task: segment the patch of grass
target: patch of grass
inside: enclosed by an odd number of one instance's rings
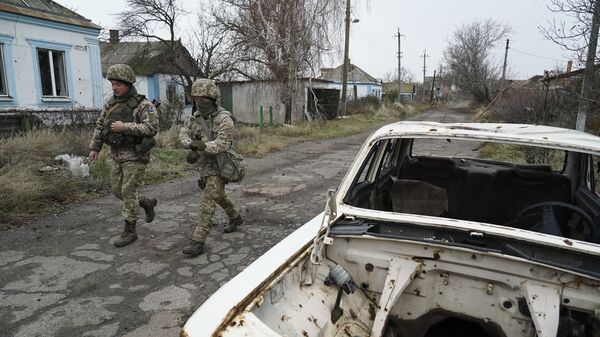
[[[191,174],[191,167],[186,162],[187,150],[174,148],[154,148],[151,155],[151,160],[147,168],[143,183],[146,184],[155,184],[168,181]]]
[[[320,140],[352,135],[366,132],[380,125],[396,121],[403,120],[407,115],[404,106],[381,106],[377,110],[366,113],[358,113],[342,118],[331,120],[318,120],[310,122],[304,121],[291,126],[286,125],[282,126],[266,127],[262,128],[258,127],[246,126],[238,128],[238,134],[236,142],[236,147],[244,156],[260,157],[267,153],[278,150],[290,144],[299,140]]]
[[[56,156],[65,153],[87,157],[89,143],[92,133],[91,129],[79,130],[37,130],[27,134],[0,139],[0,228],[27,222],[37,216],[58,210],[65,203],[90,199],[109,192],[110,159],[108,147],[104,147],[96,161],[88,163],[91,176],[86,178],[73,177],[65,168],[60,167],[53,161]],[[153,150],[151,162],[146,171],[144,183],[149,184],[163,182],[192,173],[192,169],[185,161],[186,151],[180,148],[168,147],[158,147]],[[175,129],[169,130],[159,137],[163,144],[174,144]],[[44,172],[40,169],[46,167],[55,167],[55,170]]]
[[[518,164],[541,164],[550,165],[554,171],[562,171],[564,166],[565,154],[563,150],[556,150],[509,144],[495,144],[487,143],[479,148],[480,156],[485,159],[500,161]]]

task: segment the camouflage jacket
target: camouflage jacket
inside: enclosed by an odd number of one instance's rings
[[[133,111],[133,122],[129,123],[124,123],[124,134],[134,136],[155,136],[159,130],[158,117],[155,107],[151,102],[144,98]],[[90,145],[90,150],[99,151],[101,150],[103,143],[101,139],[101,133],[105,126],[105,119],[110,109],[122,101],[114,97],[107,100],[101,113],[96,122],[94,131]],[[150,159],[149,153],[140,154],[134,151],[133,146],[129,147],[111,148],[111,155],[112,159],[118,162],[135,161],[144,163],[148,163]],[[131,91],[128,95],[133,95],[137,93],[133,87]]]
[[[198,115],[192,116],[185,122],[179,133],[179,140],[184,146],[188,147],[193,140],[201,140],[206,143],[206,148],[200,152],[200,157],[197,163],[202,177],[220,174],[215,157],[214,155],[229,150],[233,143],[234,123],[231,117],[231,113],[220,107],[217,111],[211,114],[206,120],[208,126],[211,130],[213,135],[211,142],[205,134],[199,121],[202,117]]]

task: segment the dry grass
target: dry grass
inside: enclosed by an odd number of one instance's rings
[[[36,216],[57,210],[65,203],[93,198],[108,192],[109,182],[109,163],[107,146],[102,150],[98,160],[89,163],[91,177],[85,178],[72,177],[63,167],[56,171],[44,172],[40,169],[50,166],[59,167],[53,158],[64,153],[87,157],[89,142],[92,133],[91,129],[78,129],[76,130],[39,130],[23,135],[18,135],[8,138],[0,139],[0,228],[27,222]],[[190,170],[185,161],[185,153],[183,149],[158,147],[153,150],[153,159],[147,170],[144,183],[149,184],[166,181],[186,175]],[[173,138],[172,131],[169,130],[159,137],[163,144],[171,144]]]

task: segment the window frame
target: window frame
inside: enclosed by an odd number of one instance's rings
[[[4,79],[6,86],[6,91],[7,91],[5,95],[0,95],[0,107],[14,107],[16,104],[16,94],[14,65],[12,51],[12,42],[14,38],[13,36],[2,34],[0,34],[0,47],[2,55],[2,63],[0,66],[2,66],[4,71]]]
[[[51,94],[45,94],[44,91],[45,81],[40,80],[42,87],[42,98],[65,98],[69,97],[69,86],[67,82],[65,59],[65,52],[51,49],[37,48],[38,63],[41,67],[40,56],[46,54],[49,68],[49,75],[50,83],[50,88]],[[64,87],[66,95],[58,94],[59,90],[62,91]],[[42,76],[42,70],[40,67],[40,76]],[[56,82],[58,77],[60,82]],[[55,70],[59,70],[58,74]]]
[[[74,86],[72,77],[71,56],[72,45],[47,41],[32,39],[27,39],[28,43],[32,46],[33,66],[36,85],[36,94],[39,103],[46,105],[72,105],[73,101],[73,90]],[[63,53],[63,62],[64,76],[66,92],[66,96],[53,96],[43,95],[42,81],[41,74],[40,64],[38,56],[38,52],[40,49],[54,51]]]

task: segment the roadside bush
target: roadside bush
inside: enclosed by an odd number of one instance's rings
[[[359,99],[347,102],[346,111],[347,115],[360,114],[367,114],[376,112],[382,105],[381,101],[378,97],[372,96],[367,96]]]
[[[159,118],[159,124],[161,129],[166,130],[170,128],[175,121],[179,121],[184,108],[184,103],[183,96],[176,94],[171,97],[168,102],[164,103],[157,109]]]
[[[179,143],[179,128],[175,125],[173,125],[169,128],[163,128],[161,125],[161,132],[159,132],[155,138],[157,143],[157,147],[166,147],[170,148],[181,147]]]
[[[491,113],[490,117],[491,121],[500,122],[534,124],[574,128],[577,108],[578,104],[577,97],[574,93],[564,90],[555,90],[550,92],[540,89],[507,89],[501,95],[490,109]]]

